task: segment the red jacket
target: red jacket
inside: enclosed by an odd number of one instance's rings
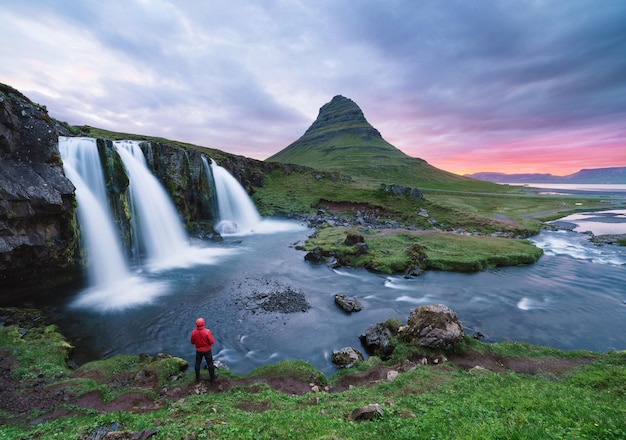
[[[196,352],[206,352],[210,351],[215,341],[213,336],[210,330],[205,327],[205,323],[203,318],[196,319],[196,327],[191,333],[190,342],[196,346]]]

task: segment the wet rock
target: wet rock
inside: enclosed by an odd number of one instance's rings
[[[369,354],[378,356],[384,360],[389,359],[389,358],[393,352],[393,348],[390,344],[390,339],[392,335],[391,331],[380,323],[378,324],[368,326],[364,333],[359,336],[361,342]]]
[[[317,263],[325,261],[326,258],[324,257],[320,248],[316,247],[311,251],[306,254],[304,258],[307,261]]]
[[[334,302],[343,310],[348,313],[357,312],[362,310],[362,305],[355,298],[346,296],[341,294],[336,294],[334,297]]]
[[[344,347],[344,348],[334,351],[332,355],[332,362],[342,368],[348,368],[352,366],[356,361],[360,361],[364,360],[363,353],[362,355],[361,351],[352,347]]]

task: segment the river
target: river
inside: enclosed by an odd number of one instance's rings
[[[49,305],[53,318],[82,354],[89,358],[107,357],[119,353],[168,353],[192,361],[195,350],[188,340],[196,318],[202,316],[215,334],[214,357],[222,361],[235,373],[243,374],[259,366],[283,360],[300,359],[308,361],[325,374],[332,374],[336,369],[330,359],[332,351],[347,346],[361,347],[358,337],[368,326],[393,317],[404,320],[412,308],[423,304],[444,303],[456,311],[467,333],[482,332],[486,342],[521,341],[568,350],[583,349],[599,352],[626,349],[626,247],[613,245],[595,246],[588,242],[589,235],[573,230],[545,231],[531,239],[546,252],[535,265],[490,269],[475,273],[457,273],[430,271],[416,278],[375,274],[359,269],[330,269],[325,265],[306,262],[302,251],[296,249],[313,231],[296,222],[265,219],[259,233],[230,236],[221,244],[197,242],[193,245],[200,255],[209,255],[206,261],[164,271],[134,273],[134,284],[114,298],[99,298],[88,290],[61,291]],[[250,297],[261,297],[275,291],[303,294],[310,306],[307,311],[286,314],[265,312],[257,307]],[[604,233],[623,233],[626,223],[626,210],[616,210],[609,213],[578,215],[567,220],[586,231],[593,230],[591,223],[601,224]],[[365,306],[362,312],[345,314],[333,303],[336,292],[354,296]],[[626,196],[626,184],[617,192]]]

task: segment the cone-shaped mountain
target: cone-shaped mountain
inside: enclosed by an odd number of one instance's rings
[[[269,161],[298,164],[322,170],[339,172],[364,182],[378,184],[383,183],[415,186],[426,183],[441,183],[466,182],[471,180],[433,167],[421,159],[410,157],[383,139],[379,131],[368,122],[359,106],[351,99],[338,95],[321,107],[317,118],[300,138],[279,152],[267,159]]]

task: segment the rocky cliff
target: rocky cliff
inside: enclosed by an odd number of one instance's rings
[[[75,128],[54,120],[49,116],[45,107],[34,103],[20,92],[6,85],[0,84],[0,304],[10,304],[25,296],[47,294],[51,287],[82,279],[83,273],[83,260],[79,244],[80,234],[76,213],[75,187],[64,175],[58,144],[58,136],[89,135],[89,127]],[[213,228],[217,203],[212,180],[207,174],[202,157],[213,158],[220,165],[225,168],[251,193],[254,187],[263,186],[265,173],[278,169],[290,170],[293,166],[267,163],[214,150],[148,139],[140,144],[150,168],[169,194],[190,235],[198,237],[213,237],[217,235]],[[112,212],[122,243],[130,243],[130,212],[128,202],[128,180],[121,160],[110,139],[96,139],[102,164]]]
[[[58,135],[60,127],[49,116],[45,107],[35,104],[18,91],[0,83],[0,279],[2,296],[7,295],[9,291],[18,292],[37,286],[52,285],[74,277],[81,266],[74,211],[75,205],[74,186],[64,175],[58,148]]]

